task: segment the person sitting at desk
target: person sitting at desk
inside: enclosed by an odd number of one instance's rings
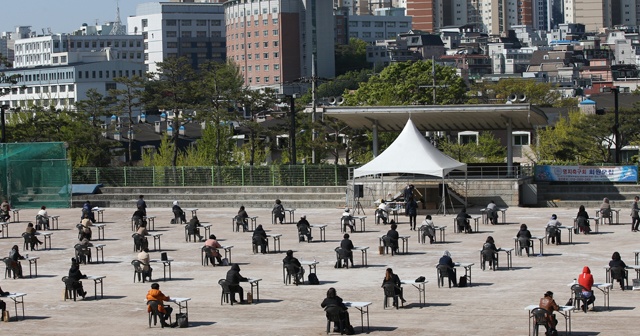
[[[148,241],[147,237],[149,234],[149,233],[146,228],[146,223],[141,223],[141,224],[136,232],[136,233],[140,235],[141,248],[144,249],[144,248],[148,248]]]
[[[496,247],[494,239],[492,236],[488,236],[482,248],[483,264],[483,270],[484,268],[484,262],[487,261],[489,262],[490,269],[494,269],[497,259],[496,261],[496,256],[499,250],[500,249]]]
[[[395,295],[398,295],[402,302],[404,303],[407,301],[403,297],[403,291],[401,285],[401,281],[399,277],[395,274],[393,272],[392,268],[387,268],[385,274],[381,288],[385,288],[385,286],[393,286]],[[394,300],[393,304],[397,309],[398,303],[394,295]]]
[[[398,247],[399,234],[396,229],[397,229],[397,225],[396,224],[392,224],[389,231],[387,232],[386,236],[388,240],[388,241],[391,245],[391,247],[395,253],[398,253],[399,245]]]
[[[466,208],[463,207],[456,217],[456,223],[458,227],[458,232],[472,233],[472,231],[471,227],[469,223],[469,218],[471,218],[471,216],[466,213]]]
[[[47,214],[46,206],[42,205],[36,216],[36,227],[40,227],[38,228],[40,229],[44,228],[45,230],[49,230],[49,221],[48,212]]]
[[[275,203],[275,204],[272,210],[272,214],[276,220],[280,222],[282,225],[285,218],[285,211],[283,205],[281,204],[281,200],[277,199],[276,198]]]
[[[143,214],[143,216],[145,216],[147,215],[146,210],[147,206],[143,195],[140,195],[136,205],[138,210],[141,210]]]
[[[306,237],[307,241],[310,242],[313,238],[311,235],[311,230],[310,223],[306,220],[306,215],[302,215],[300,219],[297,224],[298,233],[300,242],[304,241],[304,237]]]
[[[34,227],[33,223],[29,222],[24,232],[30,235],[30,240],[29,242],[31,250],[34,250],[36,245],[41,245],[44,243],[37,238],[37,232]]]
[[[546,232],[552,243],[554,243],[557,245],[561,245],[561,232],[559,227],[563,225],[557,220],[557,216],[556,214],[552,214],[551,218],[547,224],[546,225]]]
[[[521,224],[520,229],[517,234],[516,236],[519,242],[520,252],[522,249],[526,249],[527,256],[531,255],[530,254],[529,249],[531,242],[532,235],[528,229],[526,224]]]
[[[23,278],[22,267],[20,261],[25,259],[25,257],[20,254],[19,250],[17,245],[14,245],[11,250],[9,254],[10,264],[11,271],[13,272],[13,277],[16,278]]]
[[[609,219],[609,224],[611,224],[612,218],[612,212],[610,202],[608,198],[604,196],[602,204],[600,206],[600,217],[603,218],[603,222],[604,224],[604,219]]]
[[[240,300],[240,304],[245,304],[243,288],[238,284],[241,282],[248,282],[248,278],[243,277],[240,273],[240,268],[238,264],[234,263],[231,267],[226,276],[226,280],[229,284],[230,294],[232,302],[236,303],[235,297],[235,293],[238,293]]]
[[[553,298],[553,292],[547,291],[544,295],[540,300],[539,307],[548,311],[545,317],[547,322],[545,326],[546,330],[546,335],[551,335],[556,334],[557,336],[556,327],[558,322],[555,317],[554,311],[559,311],[559,307]]]
[[[304,281],[304,269],[301,264],[297,258],[293,257],[293,250],[288,250],[284,259],[283,260],[283,267],[286,268],[290,275],[294,276],[294,281],[295,285],[299,285],[301,280]]]
[[[172,224],[183,224],[187,222],[185,213],[179,205],[179,202],[176,200],[177,201],[173,201],[172,211],[174,215],[174,219],[172,220]]]
[[[10,204],[8,203],[7,199],[3,199],[3,200],[0,206],[0,221],[6,222],[9,221],[10,217],[9,211],[11,210]]]
[[[587,234],[591,231],[589,223],[589,216],[586,211],[584,205],[580,205],[579,210],[576,216],[576,220],[579,230],[585,234]]]
[[[350,324],[349,314],[346,306],[343,302],[342,298],[338,296],[335,288],[330,287],[327,292],[326,298],[322,301],[321,306],[327,312],[327,316],[334,309],[339,311],[339,318],[344,330],[342,331],[349,331],[353,329],[353,328]],[[334,332],[342,332],[338,327],[334,325]]]
[[[430,241],[430,244],[434,244],[433,243],[435,239],[435,226],[432,220],[432,219],[431,215],[426,215],[425,219],[422,224],[423,230],[422,235],[422,239],[423,241],[427,240],[424,238],[429,237]]]
[[[387,203],[383,200],[382,199],[376,211],[376,214],[378,218],[382,220],[383,224],[387,224],[389,216],[390,208]]]
[[[83,224],[81,229],[80,232],[79,239],[80,241],[84,239],[86,239],[91,240],[92,236],[92,231],[90,227],[91,222],[87,219],[86,219],[82,222],[88,224],[86,225]]]
[[[587,307],[595,301],[595,296],[593,292],[592,288],[594,281],[593,277],[588,266],[584,266],[582,272],[578,278],[578,284],[581,285],[584,289],[582,292],[582,296],[587,299],[585,303],[581,308],[586,314]]]
[[[442,257],[439,259],[438,266],[443,265],[447,266],[447,275],[449,279],[453,284],[454,287],[457,287],[457,282],[455,270],[455,264],[452,260],[450,252],[447,250],[445,250]]]
[[[207,240],[206,240],[204,245],[210,248],[211,253],[208,256],[209,260],[212,265],[215,265],[214,261],[214,257],[216,261],[217,259],[218,265],[222,266],[223,265],[221,255],[218,249],[222,248],[221,244],[218,242],[216,236],[212,233]]]
[[[353,260],[353,254],[352,250],[354,249],[354,245],[350,239],[350,235],[346,232],[343,237],[343,239],[340,244],[340,248],[344,250],[346,252],[352,267],[354,267]]]
[[[492,199],[489,204],[486,207],[487,217],[489,220],[491,224],[498,224],[498,208],[494,201]]]
[[[246,211],[244,206],[240,206],[237,216],[237,220],[240,221],[241,221],[243,227],[243,232],[245,232],[249,231],[248,226],[248,220],[249,216]]]
[[[189,235],[195,235],[201,242],[205,240],[204,239],[200,234],[199,227],[201,227],[201,225],[199,221],[197,216],[193,216],[192,218],[187,225],[187,231]]]
[[[349,227],[352,234],[355,230],[355,222],[349,208],[345,208],[345,209],[342,215],[341,220],[342,229],[346,232],[347,228],[348,227]]]
[[[267,243],[268,243],[267,237],[266,233],[263,228],[262,225],[258,225],[258,227],[254,230],[253,234],[252,239],[253,244],[260,247],[260,253],[265,254],[266,254]]]
[[[95,223],[96,222],[94,214],[92,210],[92,208],[91,204],[89,200],[87,200],[83,205],[81,217],[81,220],[87,218],[93,223]]]
[[[143,279],[143,283],[145,279],[147,276],[150,282],[151,280],[152,282],[152,270],[153,270],[150,265],[150,258],[149,249],[145,247],[142,250],[137,256],[137,260],[141,262],[143,273],[142,272]]]
[[[146,295],[147,305],[148,305],[147,310],[149,312],[153,312],[150,304],[152,301],[157,302],[157,308],[158,312],[163,314],[160,321],[162,327],[172,327],[172,328],[177,326],[177,321],[170,325],[165,321],[170,318],[173,308],[168,305],[164,305],[163,302],[171,300],[169,296],[165,296],[159,289],[159,283],[152,283],[151,288]]]
[[[75,245],[74,248],[76,251],[76,256],[79,263],[85,263],[85,261],[91,260],[91,251],[90,247],[93,247],[93,245],[88,239],[84,238],[81,242]]]
[[[609,264],[611,275],[612,280],[616,280],[620,283],[620,287],[624,292],[625,288],[624,286],[625,274],[626,270],[625,270],[627,266],[621,258],[620,254],[617,251],[612,254],[612,260],[610,260]],[[621,276],[618,276],[614,277],[613,268],[621,269]]]
[[[80,270],[80,265],[76,258],[72,258],[72,264],[69,270],[68,277],[73,282],[72,287],[76,292],[80,296],[84,299],[87,293],[87,292],[83,290],[83,286],[80,280],[86,278],[86,275],[82,274]]]
[[[141,224],[144,223],[146,224],[147,222],[145,219],[145,215],[143,211],[139,209],[138,209],[133,213],[132,218],[132,219],[136,228],[140,227]]]

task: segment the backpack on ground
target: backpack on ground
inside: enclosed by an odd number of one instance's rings
[[[177,313],[176,316],[176,322],[178,327],[181,328],[187,328],[188,326],[188,318],[186,314],[184,313]]]
[[[345,330],[344,329],[346,335],[354,335],[355,333],[355,331],[352,325],[350,325],[346,327]]]
[[[319,285],[320,283],[316,274],[314,273],[310,273],[308,276],[308,281],[310,285]]]
[[[176,224],[176,219],[174,218],[170,220],[170,224]]]
[[[222,266],[229,266],[230,263],[229,262],[228,258],[222,258],[221,261]]]
[[[467,285],[467,280],[466,276],[461,276],[458,283],[458,287],[466,287]]]

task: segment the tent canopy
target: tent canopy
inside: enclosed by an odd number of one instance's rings
[[[443,177],[454,170],[466,171],[467,165],[459,162],[441,152],[432,145],[420,132],[416,127],[410,118],[401,133],[391,145],[376,158],[359,168],[355,169],[354,174],[355,178],[368,175],[391,173],[396,173],[419,174]]]

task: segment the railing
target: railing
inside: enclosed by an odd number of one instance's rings
[[[72,184],[102,184],[107,187],[156,186],[341,186],[345,185],[348,177],[348,167],[331,165],[272,165],[270,166],[243,166],[179,167],[111,167],[89,168],[74,168],[72,174]]]

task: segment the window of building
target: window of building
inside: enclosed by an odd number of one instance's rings
[[[258,49],[259,49],[259,44],[260,46],[259,42],[255,42],[254,45],[255,48]]]
[[[273,45],[274,47],[278,47],[279,45],[279,41],[275,40],[277,41],[273,41]]]
[[[105,83],[105,89],[107,92],[111,90],[116,90],[117,86],[116,88],[116,83]]]
[[[278,64],[274,64],[274,70],[279,70],[280,69],[280,65]]]
[[[260,77],[255,77],[255,81],[256,83],[260,83]]]
[[[178,47],[177,42],[167,42],[167,48],[171,48],[174,49]]]
[[[274,76],[274,82],[279,83],[280,81],[280,76]]]
[[[269,54],[267,53],[263,53],[263,57],[264,59],[268,59],[269,58]]]
[[[264,48],[268,48],[268,44],[270,43],[267,42],[263,42],[263,46]]]
[[[384,37],[384,33],[382,32],[375,32],[375,38],[382,38]]]
[[[141,24],[143,28],[148,26],[148,20],[146,19],[142,19],[141,22]]]
[[[279,58],[279,53],[278,52],[274,52],[273,54],[274,58]]]
[[[52,62],[53,64],[57,64],[59,59],[59,58],[55,56],[53,57],[52,58]]]
[[[513,145],[516,146],[523,146],[530,145],[530,132],[517,131],[512,133],[512,137],[513,135]]]
[[[272,21],[273,25],[277,25],[278,23],[278,18],[273,18]]]
[[[268,77],[264,77],[264,81],[265,83],[269,83],[269,77],[267,76]]]
[[[207,20],[196,20],[196,26],[206,26],[207,24]]]
[[[394,22],[387,22],[387,27],[392,28],[394,28],[396,25],[396,23]]]
[[[361,23],[362,27],[369,27],[371,26],[371,22],[369,21],[362,21]]]
[[[269,65],[265,65],[263,66],[264,70],[265,71],[269,71]]]
[[[181,20],[181,26],[191,26],[192,24],[192,20]]]
[[[358,27],[358,21],[349,21],[349,27]]]
[[[190,31],[182,31],[181,33],[181,37],[184,38],[190,38],[192,36],[192,32]]]
[[[263,19],[263,25],[266,25],[264,26],[268,25],[268,19]]]
[[[168,19],[165,22],[167,27],[168,26],[176,26],[177,24],[177,20],[173,19]]]
[[[255,58],[256,60],[260,59],[260,54],[258,53],[255,54]]]
[[[354,38],[358,38],[358,32],[350,32],[349,35],[350,37]]]
[[[264,30],[263,32],[263,36],[268,36],[268,30]]]
[[[278,30],[273,30],[273,34],[274,36],[278,36]]]
[[[374,22],[374,27],[382,27],[384,26],[383,22]]]
[[[408,22],[399,22],[398,25],[398,27],[403,28],[407,28],[408,26]]]
[[[206,37],[206,31],[197,31],[196,33],[196,37]]]
[[[462,132],[458,133],[458,143],[461,144],[477,143],[478,141],[478,132],[468,131],[464,131],[466,132]]]
[[[211,26],[221,26],[222,24],[221,20],[211,20]]]

